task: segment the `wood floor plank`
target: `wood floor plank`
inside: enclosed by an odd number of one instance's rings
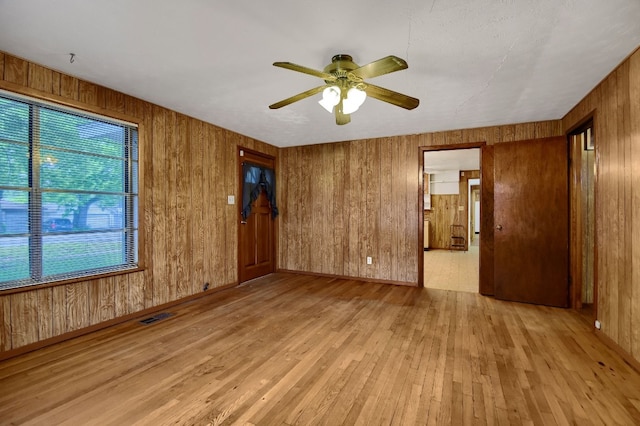
[[[132,321],[0,362],[0,424],[48,424],[153,425],[176,424],[205,425],[239,424],[272,425],[316,424],[411,425],[438,424],[484,425],[536,424],[640,424],[640,375],[598,339],[576,311],[497,301],[477,294],[414,288],[323,277],[278,273],[173,308],[170,317],[148,326]]]

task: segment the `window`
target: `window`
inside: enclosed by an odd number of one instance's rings
[[[138,161],[137,128],[133,125],[34,100],[0,92],[0,290],[136,268],[138,261]]]

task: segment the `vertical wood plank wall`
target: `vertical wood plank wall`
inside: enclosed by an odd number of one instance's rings
[[[640,51],[636,51],[603,81],[562,119],[564,130],[569,131],[594,112],[594,131],[596,151],[595,213],[596,235],[596,284],[598,318],[602,325],[601,331],[637,360],[640,360]]]
[[[450,225],[455,224],[464,225],[466,221],[466,217],[464,217],[464,213],[457,210],[461,202],[461,194],[436,195],[431,194],[431,210],[425,210],[424,214],[426,219],[430,220],[430,243],[432,249],[448,249],[450,242]]]
[[[6,351],[70,332],[201,292],[206,281],[212,288],[235,283],[237,279],[237,205],[227,205],[227,195],[237,194],[237,145],[276,156],[277,148],[106,88],[63,74],[0,52],[0,79],[19,91],[36,92],[84,103],[88,109],[97,108],[122,113],[140,120],[140,138],[143,142],[145,154],[142,160],[144,195],[144,253],[140,254],[146,265],[146,271],[0,296],[0,352]]]
[[[419,209],[419,197],[422,197],[420,147],[480,142],[484,141],[489,144],[562,135],[561,120],[481,128],[286,148],[281,149],[279,156],[279,186],[284,189],[279,200],[281,208],[279,266],[283,270],[311,272],[341,276],[387,280],[393,282],[414,284],[418,283],[419,221],[423,219]],[[366,256],[373,257],[373,265],[366,265]]]

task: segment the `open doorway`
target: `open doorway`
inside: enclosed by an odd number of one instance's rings
[[[480,216],[480,148],[475,145],[471,148],[459,148],[440,147],[426,148],[423,152],[422,164],[424,201],[423,199],[423,281],[424,287],[430,288],[478,293],[479,287],[479,248],[480,236],[479,232]]]
[[[595,204],[595,143],[593,127],[593,120],[590,119],[569,134],[569,141],[571,160],[571,177],[570,190],[571,216],[571,258],[572,306],[582,312],[585,317],[591,320],[597,320],[597,289],[595,285]]]

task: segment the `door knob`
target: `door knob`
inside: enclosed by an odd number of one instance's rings
[[[502,225],[497,225],[496,228],[497,230],[501,231],[503,229]]]

